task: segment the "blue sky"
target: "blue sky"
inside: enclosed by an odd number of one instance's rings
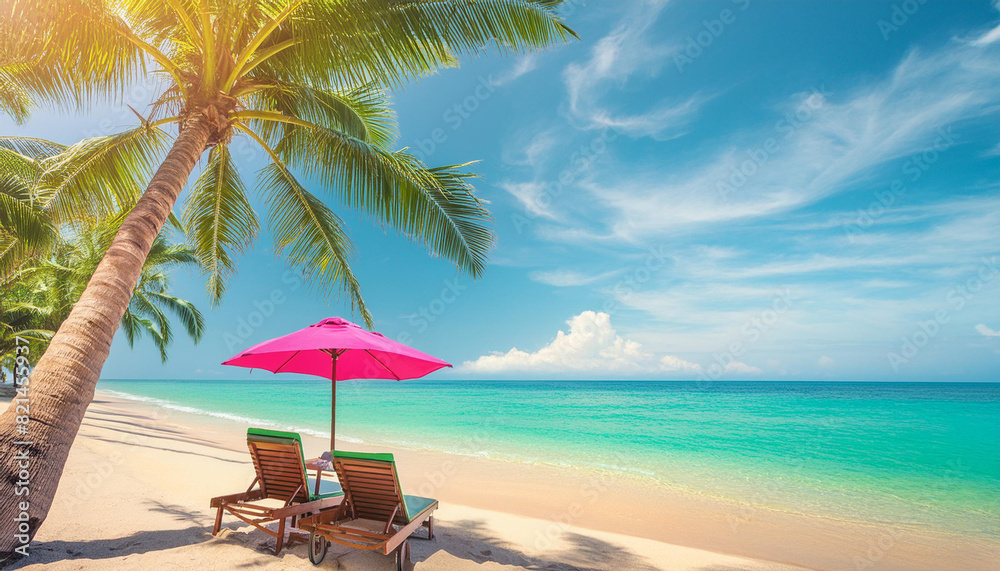
[[[498,244],[486,276],[476,283],[406,240],[339,206],[357,244],[356,269],[380,331],[457,365],[441,378],[539,378],[1000,380],[1000,6],[986,2],[741,2],[571,2],[565,16],[583,40],[530,56],[504,59],[492,53],[422,80],[393,95],[400,124],[400,142],[434,165],[478,160],[479,189],[495,214]],[[350,310],[340,299],[324,304],[274,259],[266,230],[243,260],[220,308],[209,308],[200,275],[176,274],[175,292],[200,304],[209,318],[205,338],[197,346],[179,337],[165,366],[148,343],[131,350],[118,338],[103,372],[105,378],[241,378],[247,373],[218,364],[245,346]],[[32,133],[67,143],[134,123],[128,108],[104,107],[82,116],[39,114],[23,129],[3,122],[3,131]],[[263,158],[247,145],[235,153],[249,170]],[[139,87],[133,100],[149,98]]]

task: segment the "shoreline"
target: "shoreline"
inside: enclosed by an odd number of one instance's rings
[[[676,558],[682,550],[697,552],[699,562],[708,556],[741,561],[736,569],[937,569],[957,566],[968,570],[993,569],[1000,552],[998,545],[897,526],[874,525],[779,511],[641,483],[632,478],[589,473],[583,468],[511,462],[487,458],[352,442],[350,449],[395,453],[406,492],[438,498],[445,508],[441,517],[480,518],[490,522],[507,522],[505,537],[520,529],[516,543],[527,567],[566,546],[566,538],[601,536],[617,545],[627,544],[629,553],[651,569],[660,568],[654,555],[671,551],[671,568],[711,569],[720,567],[679,567]],[[187,498],[191,512],[208,521],[213,515],[207,505],[210,497],[244,488],[253,475],[244,441],[246,426],[236,421],[165,408],[152,403],[115,397],[99,389],[79,433],[50,516],[35,541],[44,543],[60,520],[74,518],[67,508],[91,505],[96,494],[88,493],[87,468],[79,468],[77,449],[104,449],[105,458],[121,458],[120,465],[158,463],[166,466],[186,458],[211,464],[202,470],[214,475],[201,485],[177,480],[167,486],[172,493]],[[315,456],[328,445],[321,437],[302,435],[307,456]],[[440,554],[422,552],[432,544],[413,541],[415,562]],[[590,561],[584,568],[615,568],[610,562]],[[491,556],[481,553],[470,560],[492,561]],[[264,534],[248,534],[241,532],[266,543]],[[295,550],[304,558],[304,547],[297,545]],[[30,569],[32,557],[20,564]],[[223,543],[224,537],[208,543]]]
[[[905,517],[905,512],[894,511],[892,516],[871,507],[864,513],[850,513],[835,508],[828,496],[824,501],[827,505],[817,504],[814,499],[827,491],[818,489],[803,493],[801,487],[794,489],[784,486],[774,475],[758,473],[744,475],[742,479],[764,483],[758,487],[725,485],[709,489],[698,476],[680,464],[674,464],[666,471],[659,474],[630,465],[630,458],[622,455],[598,463],[583,461],[578,457],[540,456],[526,456],[517,452],[501,451],[495,434],[470,431],[457,436],[445,445],[440,438],[423,441],[413,434],[394,430],[392,434],[354,434],[346,436],[338,429],[338,448],[367,447],[374,451],[408,451],[417,454],[443,455],[464,461],[469,458],[492,462],[499,466],[517,466],[536,471],[568,471],[576,478],[610,480],[641,489],[653,489],[658,494],[720,503],[725,506],[739,505],[743,511],[764,512],[828,521],[837,524],[866,526],[870,528],[905,527],[918,533],[948,537],[990,537],[994,528],[989,525],[976,529],[955,530],[942,523]],[[329,432],[295,423],[284,423],[184,404],[167,399],[103,388],[112,397],[151,404],[176,411],[195,414],[199,418],[212,418],[226,422],[235,422],[241,426],[255,426],[295,432],[315,437],[321,448],[325,448]],[[835,506],[848,506],[855,512],[856,498],[843,497]],[[721,474],[735,468],[728,464],[715,467]]]

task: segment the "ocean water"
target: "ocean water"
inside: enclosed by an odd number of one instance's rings
[[[474,382],[417,380],[340,382],[337,395],[338,449],[362,442],[524,462],[572,466],[636,479],[655,486],[664,486],[788,511],[1000,538],[1000,384],[952,383],[627,382],[570,381]],[[148,381],[102,380],[97,387],[117,395],[186,411],[235,420],[246,425],[269,426],[329,436],[330,383],[317,380],[257,376],[241,381]]]

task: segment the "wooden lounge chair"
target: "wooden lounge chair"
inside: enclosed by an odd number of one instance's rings
[[[428,539],[433,539],[433,513],[438,507],[438,502],[433,499],[402,494],[392,454],[358,453],[335,451],[333,464],[345,494],[345,501],[336,509],[330,510],[299,520],[298,529],[310,532],[309,553],[311,562],[317,566],[325,557],[328,541],[360,549],[381,551],[385,555],[395,553],[397,569],[408,569],[410,565],[408,538],[421,526],[428,527]]]
[[[220,529],[223,513],[227,512],[239,519],[276,538],[275,554],[279,553],[283,546],[286,520],[291,517],[294,528],[296,518],[339,506],[343,499],[343,493],[340,486],[330,478],[325,480],[320,473],[317,480],[308,476],[299,434],[264,429],[250,428],[247,433],[247,443],[257,475],[245,492],[212,498],[211,507],[218,509],[212,534],[216,535]],[[263,524],[279,521],[277,532],[269,530]]]

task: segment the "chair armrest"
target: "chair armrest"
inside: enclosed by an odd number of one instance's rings
[[[216,508],[226,504],[248,501],[252,501],[260,499],[264,496],[259,488],[248,492],[244,492],[215,497],[211,499],[210,508]]]

